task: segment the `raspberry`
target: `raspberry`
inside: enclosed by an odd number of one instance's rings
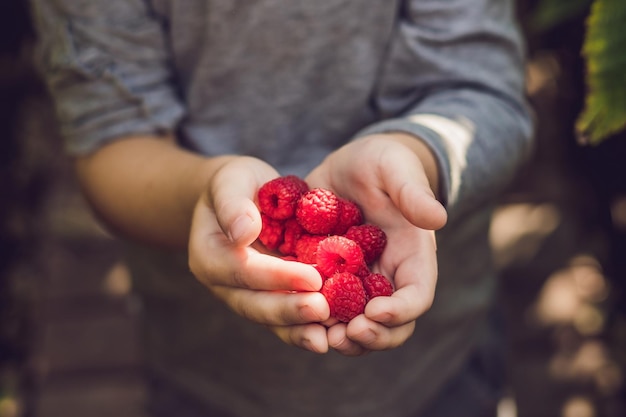
[[[364,262],[360,269],[354,274],[358,276],[358,277],[363,278],[373,272],[369,269],[368,265]]]
[[[338,196],[329,190],[321,188],[316,188],[307,192],[299,199],[295,213],[297,219],[300,224],[308,233],[322,235],[330,234],[338,223],[339,219],[339,200]]]
[[[262,224],[262,228],[260,234],[258,238],[263,244],[267,248],[271,250],[275,250],[283,243],[284,227],[283,222],[271,218],[265,214],[261,213]]]
[[[319,273],[322,279],[322,283],[323,282],[329,278],[327,277],[320,271],[318,266],[316,264],[312,264]]]
[[[352,201],[343,198],[339,198],[339,212],[340,210],[339,220],[332,233],[336,235],[341,235],[345,234],[348,229],[352,226],[359,225],[363,223],[363,216],[361,211],[357,204]]]
[[[316,264],[323,275],[329,277],[338,272],[347,272],[355,274],[365,266],[364,258],[362,251],[357,243],[343,236],[330,236],[319,242],[316,255]]]
[[[356,242],[362,249],[366,264],[371,264],[379,258],[385,248],[387,241],[386,235],[382,229],[376,225],[366,224],[353,226],[345,233],[344,236]]]
[[[367,301],[378,296],[389,296],[393,294],[393,288],[392,284],[384,275],[372,272],[368,275],[362,278],[364,288],[366,293],[366,297]]]
[[[325,239],[327,236],[319,235],[315,235],[303,234],[300,238],[296,243],[295,248],[295,255],[299,262],[310,264],[316,264],[316,255],[318,247],[319,242]]]
[[[344,272],[338,273],[325,280],[320,291],[325,297],[330,307],[330,316],[335,318],[343,322],[348,322],[359,314],[363,313],[366,302],[366,295],[361,279],[350,273]]]
[[[380,227],[364,223],[363,214],[356,203],[338,196],[331,190],[320,188],[309,189],[305,181],[295,176],[291,175],[277,178],[266,183],[258,190],[257,199],[262,221],[262,228],[258,240],[267,248],[286,261],[294,261],[313,265],[321,275],[323,282],[320,292],[324,295],[330,307],[331,317],[343,322],[348,322],[358,315],[363,313],[367,302],[376,297],[393,295],[393,283],[383,275],[373,272],[370,267],[381,255],[387,243],[387,237]]]
[[[295,251],[296,243],[305,232],[295,218],[292,218],[287,220],[284,224],[284,235],[283,242],[278,248],[279,252],[284,255],[295,255]]]
[[[308,185],[301,179],[293,175],[276,178],[267,182],[258,190],[257,194],[260,211],[265,214],[274,219],[283,220],[293,217],[298,201],[302,195],[308,191]]]

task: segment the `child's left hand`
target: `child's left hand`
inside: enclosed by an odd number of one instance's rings
[[[393,280],[396,291],[391,297],[376,297],[368,303],[364,314],[358,316],[348,323],[335,323],[328,328],[328,341],[330,346],[345,355],[360,355],[373,350],[387,350],[401,345],[412,335],[416,319],[429,309],[433,302],[437,276],[436,245],[434,231],[444,226],[447,219],[446,210],[435,196],[438,180],[437,165],[429,149],[418,138],[399,133],[366,136],[349,143],[331,154],[307,176],[306,180],[311,187],[324,187],[334,191],[341,196],[355,201],[362,209],[366,222],[378,225],[386,232],[388,241],[385,251],[374,269]]]

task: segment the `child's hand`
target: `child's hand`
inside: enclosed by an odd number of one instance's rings
[[[326,328],[318,323],[329,318],[329,308],[323,296],[318,291],[321,286],[321,276],[312,266],[296,262],[289,262],[262,252],[252,246],[261,231],[261,217],[253,199],[262,184],[279,175],[272,167],[257,159],[246,157],[237,157],[226,163],[213,177],[195,207],[191,229],[189,247],[189,265],[195,276],[236,313],[250,320],[267,326],[285,342],[316,352],[326,352],[328,348]]]
[[[359,355],[371,350],[383,350],[396,347],[404,343],[413,332],[415,320],[430,308],[433,301],[437,275],[436,243],[433,231],[444,226],[447,219],[445,208],[436,200],[433,190],[437,185],[437,168],[433,156],[423,143],[416,138],[403,134],[370,135],[351,142],[330,155],[305,179],[311,186],[328,188],[357,203],[363,211],[366,221],[381,226],[388,236],[387,246],[375,269],[393,280],[396,290],[391,297],[377,297],[369,302],[363,315],[359,315],[347,324],[337,323],[328,328],[328,341],[331,347],[346,355]]]

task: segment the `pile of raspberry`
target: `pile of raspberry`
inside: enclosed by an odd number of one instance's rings
[[[266,248],[278,254],[284,259],[301,262],[315,266],[324,281],[320,291],[329,303],[331,316],[342,322],[347,322],[364,311],[367,302],[376,296],[390,296],[393,292],[392,282],[383,275],[372,271],[371,267],[381,255],[387,243],[386,235],[379,226],[364,223],[363,215],[356,203],[336,195],[333,191],[322,188],[310,188],[306,182],[297,176],[289,175],[276,178],[266,183],[258,190],[257,197],[262,219],[262,227],[259,240]]]

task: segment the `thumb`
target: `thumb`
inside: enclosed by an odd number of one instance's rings
[[[423,229],[432,230],[437,230],[442,228],[447,223],[447,213],[444,207],[434,196],[428,187],[416,187],[412,189],[407,189],[404,193],[400,193],[395,203],[405,218],[414,225]]]
[[[249,246],[257,239],[261,231],[262,224],[260,212],[254,201],[256,193],[262,182],[260,178],[265,176],[239,164],[233,164],[224,167],[212,178],[208,195],[208,205],[213,210],[220,228],[232,243],[238,246]]]
[[[431,230],[437,230],[443,227],[447,221],[447,213],[445,208],[436,198],[431,188],[422,163],[413,153],[407,152],[390,152],[389,156],[393,162],[382,164],[382,171],[381,175],[384,188],[395,205],[405,218],[416,227]]]
[[[257,239],[261,231],[261,217],[257,208],[253,201],[248,198],[239,198],[236,196],[222,196],[217,196],[219,201],[216,207],[216,216],[220,226],[231,242],[238,246],[249,246]]]

